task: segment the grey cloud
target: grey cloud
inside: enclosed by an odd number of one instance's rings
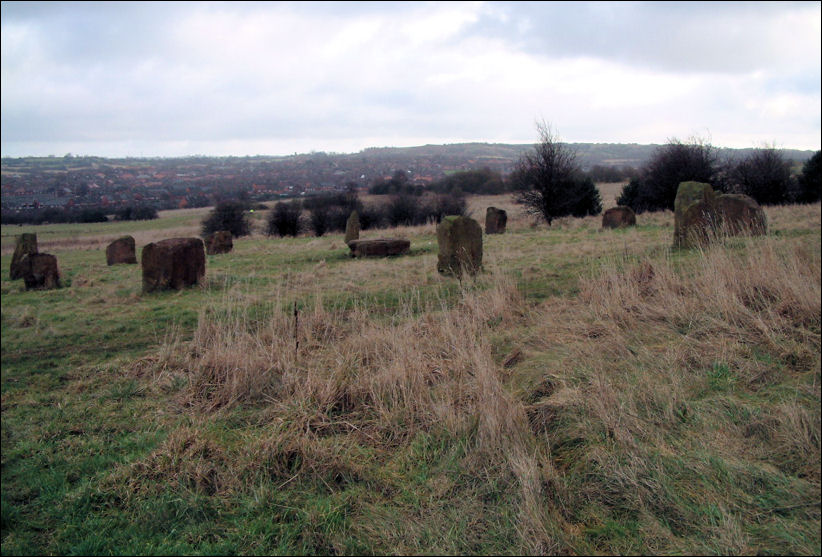
[[[748,72],[779,61],[779,55],[767,37],[757,32],[771,22],[773,18],[788,11],[804,11],[808,18],[819,18],[819,3],[797,2],[650,2],[646,3],[598,2],[512,2],[491,5],[474,25],[465,30],[465,34],[498,37],[518,45],[522,49],[537,55],[556,57],[589,56],[649,69],[676,72]],[[818,56],[818,52],[808,52],[808,56]]]

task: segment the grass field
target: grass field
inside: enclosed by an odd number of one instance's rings
[[[205,284],[184,291],[142,295],[140,265],[105,266],[105,245],[125,233],[134,235],[138,245],[172,236],[196,236],[206,209],[171,211],[152,222],[2,228],[2,554],[820,554],[820,204],[766,208],[771,229],[766,237],[726,239],[702,250],[672,251],[673,215],[669,212],[640,215],[634,229],[601,230],[599,217],[557,220],[550,228],[533,220],[505,196],[471,198],[472,213],[482,223],[489,204],[509,210],[508,232],[484,238],[484,272],[463,282],[437,274],[435,226],[363,232],[361,237],[404,236],[411,240],[410,254],[390,259],[351,260],[341,234],[283,239],[254,235],[236,240],[231,254],[207,256]],[[57,254],[64,288],[28,292],[8,275],[15,234],[36,231],[41,251]],[[604,207],[613,206],[617,186],[602,187]]]

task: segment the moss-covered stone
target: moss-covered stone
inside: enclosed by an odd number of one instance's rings
[[[477,273],[482,267],[482,229],[478,222],[468,217],[458,216],[448,216],[443,219],[437,228],[437,237],[439,249],[437,268],[439,272],[448,275],[461,276],[464,270],[472,275]]]
[[[680,183],[674,205],[675,220],[674,227],[674,246],[685,248],[692,247],[704,243],[714,234],[719,220],[716,208],[716,196],[710,184],[690,181]]]

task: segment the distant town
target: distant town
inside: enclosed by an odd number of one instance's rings
[[[140,158],[110,159],[99,157],[66,155],[45,157],[3,158],[1,167],[2,210],[5,214],[52,208],[66,210],[100,209],[111,212],[130,206],[148,206],[158,210],[209,206],[225,199],[235,198],[260,202],[283,198],[331,193],[351,189],[366,191],[371,184],[402,172],[406,174],[410,184],[423,187],[459,171],[489,169],[505,177],[512,171],[520,155],[532,145],[522,145],[471,143],[403,148],[370,148],[355,154],[313,153],[279,157],[265,156],[228,157]],[[572,144],[584,169],[601,168],[632,169],[640,167],[657,146],[629,144]],[[799,164],[811,157],[812,151],[784,150],[785,156]],[[726,150],[742,154],[749,150]]]

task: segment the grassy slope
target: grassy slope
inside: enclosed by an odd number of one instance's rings
[[[635,230],[601,232],[598,219],[562,219],[550,229],[533,225],[502,197],[473,200],[480,220],[487,204],[509,208],[509,233],[484,238],[485,272],[475,281],[459,282],[436,275],[436,237],[432,226],[392,231],[412,239],[412,255],[388,260],[350,260],[340,235],[282,240],[254,237],[236,240],[234,253],[207,257],[207,285],[185,291],[142,296],[138,266],[106,267],[103,250],[108,239],[132,232],[140,245],[169,233],[196,236],[199,214],[174,212],[147,228],[145,222],[36,228],[58,257],[66,288],[48,292],[26,292],[8,277],[7,241],[20,229],[2,227],[2,553],[21,553],[309,553],[819,553],[820,417],[820,205],[770,209],[772,233],[768,238],[733,240],[708,251],[671,252],[672,214],[643,215]],[[293,307],[297,303],[299,346],[295,347]]]

